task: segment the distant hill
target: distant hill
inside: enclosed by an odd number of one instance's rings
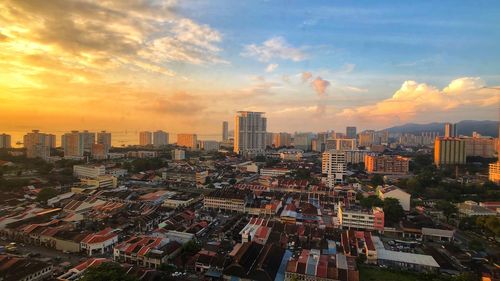
[[[481,121],[471,120],[464,120],[457,123],[457,131],[459,135],[471,136],[474,130],[482,135],[487,136],[498,137],[499,129],[499,122],[497,121],[485,120]],[[442,123],[438,123],[420,124],[410,123],[385,129],[392,133],[411,133],[418,134],[422,132],[439,132],[440,135],[444,135],[444,122]]]

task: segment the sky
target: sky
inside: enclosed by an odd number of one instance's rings
[[[105,130],[116,132],[132,132],[161,129],[173,133],[197,133],[206,138],[220,138],[222,120],[228,120],[232,126],[235,111],[250,110],[266,112],[269,132],[344,130],[345,126],[354,125],[361,129],[379,129],[407,123],[450,122],[468,119],[494,120],[498,118],[500,79],[500,1],[270,1],[190,0],[176,1],[32,0],[0,1],[0,132],[23,132],[36,128],[57,134],[74,129]]]

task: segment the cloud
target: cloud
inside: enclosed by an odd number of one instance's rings
[[[312,88],[320,95],[324,95],[327,88],[330,84],[330,82],[326,80],[325,80],[318,76],[318,77],[315,78],[311,83]]]
[[[32,0],[18,1],[0,1],[0,25],[2,25],[2,40],[0,37],[0,60],[5,64],[15,64],[14,59],[26,55],[41,55],[51,57],[52,61],[57,61],[61,69],[85,69],[105,76],[110,74],[110,70],[139,70],[171,77],[177,75],[166,64],[170,62],[180,62],[193,64],[212,63],[226,63],[218,55],[221,50],[218,45],[222,40],[222,35],[216,30],[207,25],[197,23],[190,19],[179,16],[175,13],[175,1],[166,1],[159,3],[155,1],[111,1],[83,0],[67,1],[63,0],[41,1]],[[44,66],[38,65],[39,72],[59,72],[56,64]],[[17,73],[18,77],[23,76],[23,80],[34,79],[22,73]]]
[[[269,64],[266,68],[266,72],[270,73],[277,69],[279,65],[277,64]]]
[[[264,62],[268,62],[272,59],[278,59],[295,61],[295,62],[304,60],[306,58],[306,54],[303,52],[302,48],[296,48],[292,46],[282,37],[273,37],[267,40],[260,45],[254,44],[246,45],[242,53],[243,56],[256,58],[260,61]]]
[[[307,82],[308,81],[312,78],[312,73],[310,72],[302,72],[301,77],[303,83]]]
[[[354,108],[349,108],[345,109],[338,114],[339,117],[353,118],[363,122],[375,122],[385,124],[392,124],[396,121],[405,122],[411,121],[415,118],[424,114],[439,113],[445,113],[454,110],[461,110],[468,111],[467,107],[483,107],[494,106],[498,99],[498,94],[495,90],[484,88],[485,82],[478,77],[464,77],[453,80],[442,90],[434,86],[409,80],[404,82],[400,88],[394,93],[392,97],[373,104]]]

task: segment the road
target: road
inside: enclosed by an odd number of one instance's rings
[[[39,246],[29,245],[24,244],[20,243],[16,243],[16,254],[22,255],[35,254],[40,255],[36,258],[49,258],[54,259],[56,264],[66,262],[70,262],[72,266],[81,263],[82,259],[88,258],[82,254],[78,253],[70,253],[66,254],[61,251],[56,250]],[[0,241],[0,245],[4,246],[10,243],[10,241]]]

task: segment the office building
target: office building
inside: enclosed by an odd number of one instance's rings
[[[84,156],[85,149],[84,147],[86,139],[88,141],[89,139],[88,135],[77,131],[71,131],[70,133],[66,133],[61,136],[61,141],[64,152],[64,157],[80,157]]]
[[[401,175],[407,174],[409,171],[409,163],[410,159],[405,157],[393,155],[365,155],[365,168],[368,173],[373,174]]]
[[[142,146],[147,146],[152,144],[152,133],[148,131],[143,131],[139,133],[139,144]]]
[[[346,174],[346,162],[345,155],[343,151],[332,150],[328,150],[322,154],[322,171],[323,177],[328,187],[333,187],[337,184],[341,184],[344,182],[344,178]]]
[[[223,121],[222,124],[222,141],[224,142],[228,141],[229,137],[228,130],[228,123],[227,121]]]
[[[104,131],[102,131],[97,133],[97,143],[100,144],[104,145],[104,148],[106,152],[107,153],[112,146],[112,142],[111,133]]]
[[[152,142],[153,146],[158,147],[167,145],[169,142],[169,135],[168,133],[161,130],[159,130],[154,132],[153,133],[153,140]]]
[[[73,168],[73,175],[78,178],[91,178],[96,179],[101,176],[104,176],[106,171],[104,165],[74,165]]]
[[[461,139],[455,138],[439,137],[435,139],[434,150],[434,163],[437,167],[444,165],[462,165],[466,163],[466,158],[465,141]]]
[[[0,134],[0,149],[3,148],[11,148],[11,136],[7,134]]]
[[[177,137],[177,146],[189,148],[192,150],[196,150],[197,148],[198,141],[197,140],[197,135],[195,134],[178,134]]]
[[[305,151],[310,151],[312,148],[312,140],[313,138],[311,133],[296,133],[294,137],[293,143],[295,148],[304,150]]]
[[[273,145],[276,147],[286,147],[291,146],[291,136],[289,133],[283,132],[279,132],[281,133],[274,133],[273,136]]]
[[[267,118],[263,117],[264,113],[262,112],[239,111],[235,115],[234,145],[234,152],[241,154],[258,154],[264,152],[266,147],[265,145],[267,129]]]
[[[447,138],[451,138],[456,137],[458,136],[457,131],[457,129],[456,124],[449,123],[445,123],[445,135],[443,135]]]
[[[357,135],[357,128],[352,126],[348,126],[347,128],[346,126],[346,138],[351,139],[356,139]]]
[[[39,130],[34,130],[31,132],[26,134],[23,138],[24,147],[26,148],[26,154],[27,158],[36,158],[38,157],[46,160],[50,155],[50,149],[55,147],[55,136],[51,134],[40,133]]]

